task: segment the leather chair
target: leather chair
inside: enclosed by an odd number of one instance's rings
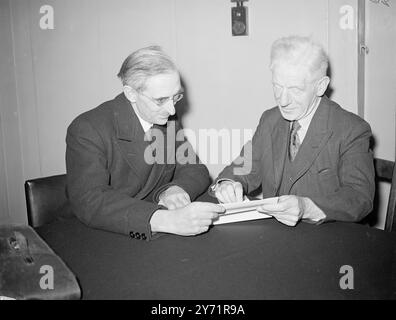
[[[381,159],[375,157],[374,162],[375,172],[377,181],[381,181],[390,182],[391,186],[388,202],[386,217],[385,224],[385,230],[391,232],[396,231],[396,221],[395,217],[396,201],[396,173],[395,162]]]
[[[72,216],[72,212],[67,198],[66,185],[66,174],[59,175],[29,180],[25,182],[25,191],[27,208],[28,222],[30,226],[37,227],[51,222],[60,217]]]

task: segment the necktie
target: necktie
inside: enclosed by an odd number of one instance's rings
[[[300,141],[299,137],[297,133],[301,126],[298,121],[293,121],[291,131],[290,137],[289,152],[290,160],[292,161],[294,160],[300,146]]]

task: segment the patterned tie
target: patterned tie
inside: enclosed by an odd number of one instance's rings
[[[301,126],[298,121],[293,121],[291,131],[290,137],[289,152],[290,161],[294,161],[295,158],[297,153],[300,146],[300,141],[299,137],[297,133]]]

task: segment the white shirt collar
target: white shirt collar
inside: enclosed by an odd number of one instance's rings
[[[316,111],[320,103],[322,98],[319,98],[315,106],[310,113],[303,118],[299,120],[298,121],[301,127],[298,131],[297,133],[300,140],[302,144],[302,142],[304,139],[308,130],[309,126]]]
[[[154,124],[150,123],[142,118],[141,117],[136,109],[135,105],[132,102],[131,104],[133,109],[143,129],[145,133],[149,131],[153,125]]]

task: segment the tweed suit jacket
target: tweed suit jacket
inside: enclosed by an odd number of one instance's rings
[[[293,163],[295,167],[294,174],[286,183],[285,194],[295,195],[310,198],[326,215],[326,220],[348,221],[355,222],[360,220],[372,210],[375,187],[374,176],[373,156],[370,147],[371,129],[368,123],[356,115],[343,109],[324,95],[314,115],[302,144]],[[283,118],[277,106],[263,113],[253,139],[244,146],[239,157],[229,166],[223,170],[215,181],[226,178],[241,182],[245,193],[249,194],[261,186],[264,198],[278,196],[287,152],[290,129],[290,122]]]
[[[188,193],[192,201],[205,191],[210,183],[209,172],[203,164],[199,164],[199,160],[195,153],[193,155],[196,160],[193,164],[181,164],[176,161],[176,153],[168,152],[168,146],[164,147],[164,162],[151,164],[146,162],[144,155],[151,142],[144,141],[144,131],[130,103],[122,93],[114,99],[78,116],[69,126],[66,139],[67,146],[66,151],[67,183],[68,193],[73,211],[81,221],[91,227],[129,235],[142,240],[151,240],[150,218],[156,210],[165,208],[158,204],[158,197],[161,192],[172,185],[178,185]],[[165,141],[169,141],[167,126],[161,126],[153,125],[164,133]],[[176,133],[181,127],[177,119],[169,119],[168,124],[173,120]],[[176,148],[187,141],[175,141],[175,135],[173,137]]]

